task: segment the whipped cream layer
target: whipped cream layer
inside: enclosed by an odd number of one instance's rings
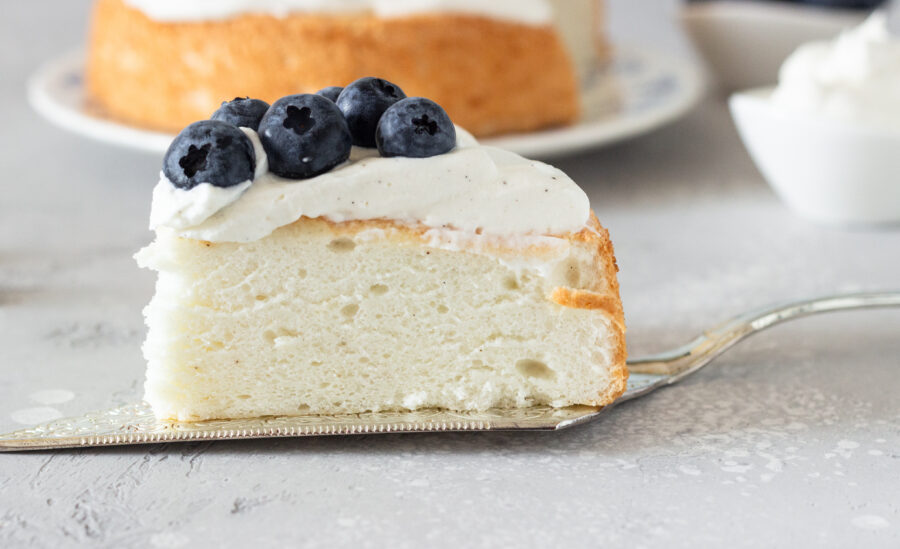
[[[304,216],[339,222],[354,220],[390,219],[410,224],[504,237],[523,235],[551,235],[577,232],[584,228],[590,216],[589,200],[581,188],[559,169],[500,149],[482,146],[467,132],[458,128],[457,147],[451,152],[429,158],[382,158],[375,149],[354,148],[349,161],[324,174],[305,180],[284,179],[268,172],[265,153],[255,132],[243,128],[253,143],[257,158],[257,171],[254,181],[219,190],[206,182],[187,191],[175,188],[163,174],[154,191],[150,229],[168,228],[183,237],[214,242],[248,242],[260,239]]]
[[[780,72],[779,83],[772,96],[773,104],[786,111],[816,114],[831,119],[882,126],[900,127],[900,41],[889,33],[884,13],[875,12],[862,25],[844,32],[832,41],[812,42],[799,47],[784,63]]]
[[[283,17],[293,13],[326,14],[371,13],[381,17],[394,18],[433,13],[458,13],[475,15],[533,25],[543,25],[551,23],[554,14],[548,0],[124,0],[127,4],[142,11],[149,17],[158,21],[177,22],[219,20],[250,13]]]

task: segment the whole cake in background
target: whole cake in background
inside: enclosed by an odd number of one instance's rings
[[[250,96],[270,102],[293,93],[311,93],[330,85],[342,86],[370,74],[379,74],[403,87],[410,95],[429,97],[443,105],[456,122],[479,136],[526,131],[575,122],[580,112],[579,82],[607,51],[599,32],[601,17],[599,0],[238,0],[96,0],[87,53],[86,81],[90,107],[109,117],[142,127],[174,132],[214,110],[224,98]]]
[[[454,124],[441,106],[427,98],[408,97],[397,84],[368,76],[339,89],[282,97],[271,105],[251,97],[227,102],[210,119],[192,123],[175,138],[165,157],[159,183],[154,190],[151,223],[157,239],[137,254],[138,263],[159,272],[156,293],[145,312],[149,332],[143,349],[148,362],[145,398],[159,418],[189,420],[443,408],[452,410],[610,404],[626,389],[624,322],[612,243],[592,212],[586,194],[559,169],[481,144]]]

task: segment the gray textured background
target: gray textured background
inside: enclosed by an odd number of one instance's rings
[[[624,546],[637,547],[758,546],[803,547],[900,547],[900,312],[848,313],[800,321],[749,340],[686,383],[616,409],[599,423],[555,434],[454,434],[190,444],[0,456],[0,547],[60,547],[81,544],[106,547],[333,546]],[[138,399],[144,365],[138,349],[144,333],[140,311],[152,293],[152,275],[137,269],[130,255],[151,238],[146,228],[150,195],[161,159],[96,143],[56,129],[37,117],[25,104],[24,81],[38,63],[77,46],[83,41],[88,1],[5,2],[0,22],[0,170],[0,431],[22,427],[14,420],[42,405],[37,390],[64,389],[75,397],[52,407],[69,416]],[[793,217],[770,192],[741,147],[721,99],[713,96],[685,119],[653,135],[556,163],[584,186],[616,245],[633,355],[679,345],[713,323],[758,305],[829,292],[900,287],[900,231],[840,230],[815,226]],[[619,40],[687,51],[671,21],[674,2],[613,1],[613,32]]]

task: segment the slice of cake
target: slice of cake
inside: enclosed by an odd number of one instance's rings
[[[454,125],[440,106],[424,98],[404,98],[398,86],[379,79],[362,79],[343,89],[334,103],[323,94],[286,96],[267,108],[261,101],[239,100],[223,105],[214,119],[187,127],[171,145],[154,195],[151,221],[157,239],[136,256],[141,265],[159,271],[156,294],[145,312],[149,333],[143,349],[148,362],[146,397],[158,417],[182,420],[440,408],[462,410],[534,406],[606,405],[623,393],[626,383],[624,327],[612,243],[592,213],[585,193],[559,169],[480,144]],[[352,145],[375,142],[376,148]]]
[[[176,131],[192,121],[205,118],[224,97],[249,96],[271,101],[288,94],[314,91],[332,84],[344,85],[370,74],[379,74],[403,86],[410,94],[432,98],[444,106],[457,123],[480,135],[530,130],[575,122],[580,109],[578,80],[607,52],[599,33],[599,0],[280,0],[274,3],[256,0],[96,0],[87,49],[86,86],[91,104],[107,116],[144,127]]]

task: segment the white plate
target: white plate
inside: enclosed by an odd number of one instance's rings
[[[616,142],[653,130],[680,117],[696,104],[702,94],[704,86],[699,68],[687,61],[673,59],[655,52],[640,48],[618,47],[612,64],[597,68],[584,85],[584,119],[576,124],[561,128],[523,134],[513,134],[491,139],[484,139],[483,143],[508,149],[526,156],[543,158],[567,154]],[[131,126],[102,117],[85,109],[84,56],[82,52],[71,52],[45,64],[29,79],[28,96],[33,108],[53,123],[79,134],[115,145],[157,153],[164,152],[172,139],[172,135]]]

